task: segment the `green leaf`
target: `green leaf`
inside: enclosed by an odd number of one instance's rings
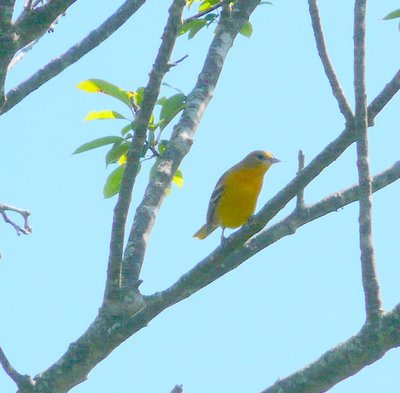
[[[186,3],[188,8],[190,8],[190,7],[195,1],[198,2],[201,0],[187,0],[187,2]]]
[[[393,19],[398,18],[400,17],[400,9],[398,9],[396,10],[391,12],[384,17],[383,20],[389,20]]]
[[[128,107],[132,108],[131,99],[134,93],[126,91],[119,87],[113,84],[103,80],[99,79],[88,79],[78,84],[77,88],[90,93],[103,93],[111,96],[125,103]]]
[[[178,113],[184,109],[186,100],[186,96],[182,93],[178,93],[166,99],[161,101],[162,103],[162,107],[160,113],[160,129],[163,130],[169,123]]]
[[[269,1],[262,1],[258,4],[261,5],[273,5],[273,3]]]
[[[110,110],[103,110],[101,111],[93,111],[88,114],[85,118],[84,120],[88,121],[90,120],[94,120],[115,119],[127,119],[127,118],[118,112]]]
[[[145,89],[144,87],[140,87],[134,92],[133,93],[133,97],[135,101],[136,104],[140,107],[141,107],[144,95],[144,91]]]
[[[121,135],[124,136],[130,131],[135,129],[134,128],[135,125],[133,120],[132,122],[128,124],[121,129]]]
[[[110,149],[106,155],[105,160],[107,167],[110,163],[114,163],[118,161],[123,155],[127,153],[131,144],[130,142],[126,142],[123,138],[124,142],[115,143],[113,147]]]
[[[118,167],[110,173],[103,188],[103,194],[104,198],[109,198],[119,193],[122,178],[124,171],[125,165]]]
[[[205,0],[200,4],[199,8],[199,12],[202,12],[207,10],[217,4],[220,3],[220,0]]]
[[[182,169],[178,168],[173,178],[173,183],[177,185],[180,188],[182,188],[184,183],[183,175],[181,170]]]
[[[194,37],[203,27],[207,25],[208,21],[203,18],[204,19],[199,19],[193,20],[185,24],[181,27],[179,31],[179,35],[182,35],[188,32],[189,32],[188,37],[190,39]]]
[[[91,141],[82,145],[75,150],[72,154],[76,154],[101,147],[109,144],[122,142],[124,139],[120,137],[116,136],[107,136],[105,137],[99,138]]]
[[[248,21],[246,21],[243,25],[239,32],[244,36],[248,38],[250,38],[253,32],[253,28],[251,23]]]

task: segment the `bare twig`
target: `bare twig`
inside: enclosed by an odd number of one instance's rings
[[[0,114],[5,113],[42,85],[60,73],[69,66],[76,62],[89,52],[100,44],[115,32],[119,28],[144,4],[146,0],[126,0],[118,9],[118,10],[96,29],[91,32],[81,41],[73,46],[61,55],[55,58],[38,71],[16,87],[10,90],[6,96],[6,101],[3,107],[0,106]]]
[[[354,79],[355,99],[356,103],[355,110],[355,126],[357,134],[357,163],[359,182],[359,224],[362,276],[364,290],[367,321],[371,321],[375,320],[381,316],[383,312],[379,285],[375,264],[375,255],[372,234],[372,190],[369,165],[368,138],[368,124],[367,101],[365,69],[365,60],[366,0],[356,0],[354,12]]]
[[[189,55],[187,53],[186,55],[179,59],[171,63],[169,63],[169,67],[173,67],[178,65],[179,63],[183,61],[187,58],[188,58]]]
[[[339,108],[347,123],[351,124],[354,120],[354,115],[340,84],[330,59],[327,51],[323,33],[320,18],[317,0],[308,0],[310,13],[317,49],[325,71],[325,73],[331,86],[333,94],[338,102]]]
[[[28,219],[31,213],[28,210],[19,208],[9,205],[4,204],[0,204],[0,213],[2,216],[5,222],[13,226],[17,233],[17,235],[24,234],[29,234],[32,232],[32,228],[30,227]],[[22,227],[20,226],[12,220],[10,219],[6,213],[6,211],[12,211],[17,213],[21,215],[24,219],[24,226]]]
[[[368,125],[370,126],[374,125],[374,121],[376,116],[385,106],[393,97],[398,91],[400,88],[400,71],[399,69],[392,79],[384,88],[374,99],[370,104],[368,108]]]
[[[7,71],[10,71],[18,62],[22,60],[29,51],[32,50],[33,46],[40,41],[39,40],[39,39],[33,41],[20,50],[12,59],[8,67]]]
[[[25,392],[26,391],[29,392],[31,387],[32,387],[34,382],[33,381],[28,375],[23,375],[17,372],[14,368],[10,363],[5,354],[2,348],[0,346],[0,363],[2,366],[7,375],[13,380],[20,389],[22,388],[26,388]]]
[[[121,266],[124,241],[126,220],[130,204],[132,192],[138,170],[144,144],[146,140],[147,127],[155,105],[163,78],[169,69],[168,65],[178,33],[183,9],[186,4],[185,0],[174,0],[169,10],[169,16],[162,39],[162,43],[159,49],[153,68],[150,73],[149,80],[144,92],[144,97],[139,111],[135,119],[135,133],[130,147],[117,201],[114,211],[106,288],[104,302],[116,301],[119,296],[119,281],[122,281],[121,288],[132,297],[133,293],[137,294],[137,284],[141,264],[139,260],[143,250],[135,244],[129,242]]]
[[[183,19],[182,25],[184,25],[205,15],[223,6],[226,2],[227,1],[223,0],[211,7],[206,10],[200,12],[184,20]]]
[[[305,207],[304,196],[304,188],[300,189],[297,195],[297,197],[296,208],[300,210],[304,208]],[[304,169],[305,161],[305,156],[302,150],[299,150],[298,157],[298,170],[297,174],[298,174]]]

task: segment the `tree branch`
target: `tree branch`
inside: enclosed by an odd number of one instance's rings
[[[28,10],[30,11],[25,10],[14,24],[15,30],[19,35],[18,40],[19,49],[25,47],[26,45],[40,37],[47,32],[53,23],[58,17],[66,12],[66,10],[77,0],[53,0],[39,7]]]
[[[57,75],[72,64],[76,62],[89,52],[96,47],[110,36],[119,28],[144,4],[146,0],[126,0],[119,8],[119,9],[97,28],[89,33],[83,40],[73,46],[60,56],[55,58],[42,68],[26,80],[8,92],[6,96],[6,100],[4,106],[0,105],[0,114],[5,113],[21,101],[32,92]]]
[[[167,189],[183,157],[189,152],[197,126],[212,96],[213,91],[216,85],[226,57],[241,27],[260,1],[246,1],[240,0],[236,5],[231,14],[222,17],[219,23],[205,62],[196,85],[188,97],[186,106],[178,123],[174,128],[168,148],[159,161],[154,175],[146,190],[145,195],[137,210],[131,230],[125,252],[124,265],[132,271],[123,269],[123,287],[131,285],[138,279],[143,262],[148,239]]]
[[[398,91],[400,88],[400,71],[399,69],[392,79],[384,88],[378,95],[370,104],[368,108],[368,125],[373,126],[376,115],[378,114],[393,97]]]
[[[209,8],[190,17],[189,17],[183,21],[182,25],[184,25],[205,15],[223,6],[226,1],[227,0],[223,0]]]
[[[282,238],[295,233],[298,228],[308,223],[358,200],[358,184],[345,190],[335,193],[310,206],[306,206],[300,211],[296,209],[284,219],[252,237],[239,248],[237,244],[233,246],[219,246],[210,254],[189,271],[177,280],[175,284],[163,291],[146,298],[148,305],[153,301],[159,301],[170,306],[186,298],[235,268],[254,255]],[[400,178],[400,160],[390,168],[373,178],[373,191],[375,192],[387,186]]]
[[[359,228],[362,274],[362,279],[364,290],[367,321],[378,319],[382,314],[382,305],[379,284],[377,277],[375,262],[375,255],[372,234],[372,199],[371,195],[372,191],[369,164],[368,141],[367,96],[366,87],[365,62],[366,0],[356,0],[354,12],[354,85],[356,106],[355,107],[355,126],[357,134],[357,163],[359,182]]]
[[[122,279],[121,288],[124,292],[123,296],[132,296],[126,303],[132,303],[138,292],[138,278],[136,272],[142,249],[135,244],[129,243],[122,262],[122,252],[124,244],[125,228],[133,187],[135,182],[146,137],[148,124],[158,97],[162,80],[169,69],[168,65],[181,23],[181,15],[186,4],[185,0],[174,0],[169,10],[169,17],[162,38],[162,43],[160,47],[153,67],[150,73],[149,80],[144,92],[143,102],[135,120],[136,127],[131,146],[128,153],[127,161],[122,179],[117,203],[114,210],[106,289],[104,302],[116,302],[119,297],[119,280]]]
[[[313,31],[319,56],[323,65],[324,69],[332,90],[333,94],[338,102],[339,108],[347,123],[352,124],[354,120],[354,116],[350,106],[339,82],[329,57],[327,50],[322,29],[317,0],[308,0],[309,6],[309,10],[312,22]]]
[[[17,233],[17,235],[24,234],[29,234],[32,232],[32,228],[30,227],[28,219],[31,213],[28,210],[19,208],[4,204],[0,204],[0,214],[3,218],[5,222],[13,226]],[[17,213],[21,215],[24,219],[24,226],[22,227],[20,226],[12,220],[10,219],[6,213],[6,211],[12,211]]]
[[[23,375],[17,372],[11,364],[7,358],[2,348],[0,346],[0,363],[2,366],[7,375],[13,380],[20,390],[21,389],[25,389],[25,392],[30,392],[33,385],[33,381],[32,380],[28,375]]]
[[[300,210],[304,208],[305,204],[304,197],[304,188],[300,190],[299,191],[297,195],[296,206],[296,208]],[[304,169],[305,161],[305,156],[302,150],[299,150],[298,157],[298,170],[297,174],[298,174]]]
[[[114,349],[130,336],[144,327],[161,312],[168,307],[168,303],[162,302],[152,302],[143,307],[133,315],[125,317],[104,312],[104,308],[100,309],[99,314],[85,333],[71,344],[63,356],[49,368],[35,377],[35,392],[49,391],[54,392],[62,392],[67,391],[86,379],[89,372]],[[244,20],[254,9],[258,5],[259,0],[239,0],[233,16],[224,22],[224,28],[221,33],[217,32],[196,86],[197,86],[188,97],[187,104],[178,126],[175,127],[169,148],[163,155],[162,159],[164,163],[156,174],[155,187],[160,187],[157,182],[165,176],[170,176],[169,168],[171,168],[174,157],[178,153],[183,157],[185,151],[189,150],[194,133],[203,112],[212,95],[225,59],[226,54],[232,45],[231,39],[226,37],[236,36]]]
[[[278,393],[282,392],[299,393],[316,393],[325,392],[335,385],[339,382],[355,374],[368,365],[373,363],[382,357],[387,351],[400,345],[400,331],[398,327],[400,323],[400,307],[398,305],[393,311],[383,316],[381,324],[365,326],[354,336],[345,342],[328,351],[315,361],[306,367],[285,378],[278,380],[275,384],[260,393]]]

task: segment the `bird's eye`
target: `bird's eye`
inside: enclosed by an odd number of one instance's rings
[[[259,160],[265,160],[265,156],[261,154],[258,154],[257,157]]]

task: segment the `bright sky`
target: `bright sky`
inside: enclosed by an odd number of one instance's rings
[[[68,345],[83,333],[97,313],[103,293],[114,199],[103,200],[102,187],[109,171],[104,166],[104,149],[76,156],[70,154],[81,144],[104,135],[119,135],[119,121],[86,122],[82,120],[90,110],[113,109],[123,112],[125,107],[107,96],[90,95],[75,88],[76,84],[87,78],[103,78],[129,90],[145,85],[157,50],[170,2],[149,1],[128,23],[102,45],[33,94],[1,118],[1,159],[2,174],[1,201],[31,210],[32,235],[18,238],[10,226],[1,223],[0,298],[1,321],[0,344],[19,372],[33,375],[47,368],[64,353]],[[357,205],[352,205],[310,224],[263,251],[232,272],[157,317],[148,326],[122,345],[90,373],[88,381],[71,390],[75,393],[137,392],[144,393],[169,392],[175,384],[183,384],[185,393],[257,392],[318,358],[325,351],[354,335],[364,323],[364,310],[358,247]],[[209,197],[220,175],[254,149],[270,150],[283,161],[267,174],[259,208],[296,174],[298,149],[304,150],[308,162],[343,129],[344,124],[317,56],[306,1],[293,2],[275,1],[273,6],[260,6],[251,18],[255,30],[251,39],[239,37],[229,55],[219,85],[202,121],[191,152],[181,166],[186,182],[182,189],[175,188],[165,201],[152,234],[143,271],[141,289],[146,295],[167,287],[219,245],[219,232],[200,242],[190,237],[204,222]],[[60,22],[53,34],[48,34],[13,71],[8,81],[9,89],[93,29],[122,2],[98,1],[95,8],[90,2],[77,2]],[[385,306],[388,310],[400,301],[398,279],[400,272],[398,261],[399,183],[374,195],[374,233],[378,268]],[[372,100],[399,68],[399,32],[395,21],[382,21],[382,17],[398,7],[398,1],[370,2],[368,14],[368,101]],[[319,1],[330,55],[349,99],[352,103],[352,1],[335,1]],[[397,95],[378,117],[374,128],[370,129],[371,165],[373,174],[382,171],[399,159],[398,110],[400,99]],[[330,390],[335,393],[397,391],[400,386],[398,377],[399,351],[391,351],[380,361]],[[213,32],[209,28],[188,42],[186,35],[178,40],[173,59],[190,56],[167,75],[166,82],[188,93],[194,85]],[[356,182],[355,149],[351,148],[305,191],[306,201],[310,203]],[[134,204],[141,200],[151,163],[145,163],[134,192]],[[17,390],[9,378],[0,371],[0,392],[7,393]],[[162,94],[173,95],[172,89],[165,88]],[[292,204],[280,216],[291,211]]]

